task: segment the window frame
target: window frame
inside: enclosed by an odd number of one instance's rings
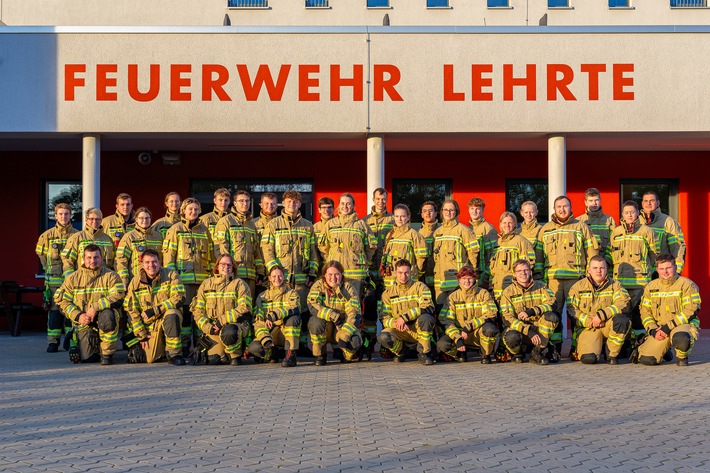
[[[227,8],[233,10],[259,10],[270,9],[268,0],[227,0]],[[254,5],[239,5],[238,2],[250,3],[254,3]]]
[[[538,214],[537,219],[538,223],[543,224],[549,221],[548,209],[549,195],[549,183],[547,178],[506,178],[505,183],[505,202],[506,210],[515,214],[519,222],[523,221],[520,216],[520,206],[523,202],[531,200],[538,206]],[[545,185],[544,201],[535,201],[533,197],[525,196],[516,209],[512,207],[511,185]]]
[[[42,181],[42,186],[40,194],[40,234],[54,226],[55,224],[53,207],[50,208],[50,186],[54,185],[79,186],[80,190],[83,182],[79,179],[48,179]],[[81,199],[77,209],[76,205],[72,205],[72,226],[78,230],[83,228],[84,219],[82,214],[83,210],[82,203]]]
[[[670,0],[669,5],[671,9],[704,9],[708,8],[708,4],[707,0]],[[678,5],[679,2],[686,3],[696,2],[702,4],[696,5]]]
[[[426,0],[426,8],[435,10],[440,9],[452,9],[452,7],[450,4],[450,0]],[[436,1],[443,2],[446,4],[444,5],[430,5],[429,2],[432,1]]]
[[[453,179],[449,178],[396,178],[392,180],[392,185],[390,193],[391,197],[391,205],[393,210],[398,203],[403,203],[409,206],[411,214],[411,220],[410,225],[417,230],[421,227],[421,203],[418,208],[412,208],[409,203],[400,201],[397,190],[398,186],[403,185],[420,185],[424,184],[433,185],[444,185],[445,189],[445,195],[444,200],[453,198]],[[437,201],[436,198],[425,198],[422,203],[428,200],[433,200],[437,205],[439,214],[443,201]]]
[[[510,9],[514,8],[510,5],[510,0],[488,0],[486,1],[487,5],[487,9]],[[496,1],[505,2],[505,5],[491,5],[491,2],[495,2]]]
[[[310,186],[310,192],[300,192],[304,198],[300,209],[302,217],[313,222],[316,202],[314,202],[315,190],[312,178],[285,178],[271,179],[265,178],[253,179],[221,177],[217,178],[191,178],[189,185],[189,195],[199,200],[202,208],[200,215],[204,215],[212,211],[214,207],[213,200],[213,193],[217,188],[224,187],[228,189],[232,195],[230,205],[233,206],[235,190],[245,189],[252,195],[251,210],[253,218],[258,218],[260,214],[260,204],[261,195],[266,192],[273,192],[277,195],[278,205],[277,214],[280,214],[282,208],[281,195],[284,191],[280,190],[275,191],[268,188],[262,191],[254,191],[248,186],[287,186],[291,188],[295,185],[305,185]],[[196,185],[204,185],[209,186],[211,190],[195,191]]]
[[[623,178],[619,180],[619,215],[621,215],[623,204],[627,200],[624,196],[624,186],[627,185],[631,186],[636,185],[650,187],[645,190],[652,190],[658,192],[657,185],[668,185],[668,200],[667,204],[663,202],[661,194],[658,199],[661,200],[660,210],[678,221],[679,199],[678,195],[679,189],[679,180],[676,178]],[[644,193],[641,193],[638,200],[633,198],[638,204],[640,210],[642,210],[641,201]]]
[[[608,0],[608,8],[612,10],[624,10],[635,9],[635,7],[631,5],[632,1],[633,0],[623,0],[625,3],[625,5],[611,5],[612,2],[622,1],[620,0]]]
[[[390,3],[390,0],[366,0],[366,8],[369,9],[392,9],[392,7]],[[377,2],[382,2],[382,1],[386,2],[386,5],[370,5],[370,1]]]
[[[571,4],[571,0],[563,0],[567,4],[563,5],[550,5],[550,3],[556,1],[554,0],[547,0],[547,9],[550,10],[573,10],[574,8]]]
[[[330,0],[304,0],[304,4],[306,9],[312,10],[325,9],[329,9],[333,8],[330,5]],[[319,4],[317,5],[312,5],[314,4],[309,5],[309,2],[315,2]]]

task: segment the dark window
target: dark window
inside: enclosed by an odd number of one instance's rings
[[[41,233],[55,225],[54,207],[60,203],[66,203],[70,205],[72,209],[72,223],[75,228],[81,230],[83,227],[84,220],[82,216],[82,187],[80,181],[72,180],[64,181],[46,181],[44,186],[42,202],[41,223]]]
[[[535,202],[538,208],[538,214],[537,218],[540,223],[544,223],[548,221],[548,184],[546,179],[506,179],[506,209],[518,216],[523,202],[530,201]]]
[[[313,219],[313,183],[307,179],[281,180],[265,180],[253,179],[249,180],[237,179],[196,179],[191,181],[190,194],[201,202],[202,215],[213,211],[214,190],[221,188],[227,188],[232,194],[232,203],[235,190],[245,190],[250,193],[252,200],[252,207],[251,211],[254,217],[258,217],[260,212],[259,204],[263,193],[272,192],[276,194],[281,208],[281,196],[285,191],[293,189],[301,193],[302,198],[301,215],[312,223]]]
[[[707,7],[707,0],[670,0],[670,6],[673,7],[684,8],[703,7]]]
[[[548,8],[563,7],[569,7],[569,0],[548,0]]]
[[[642,208],[642,201],[644,193],[648,191],[653,191],[657,193],[659,197],[661,211],[678,220],[678,204],[677,200],[678,188],[678,182],[674,179],[622,179],[620,182],[620,207],[619,212],[621,213],[621,207],[625,201],[632,200],[636,202],[641,210]]]
[[[367,0],[367,6],[368,8],[377,7],[389,7],[389,0]]]
[[[487,0],[487,5],[489,8],[498,7],[508,7],[509,5],[509,0]]]
[[[228,7],[235,8],[264,8],[268,7],[268,0],[228,0]]]
[[[420,209],[423,203],[430,200],[436,203],[439,210],[444,200],[451,198],[452,185],[451,180],[445,179],[393,179],[392,202],[392,209],[397,204],[402,203],[408,206],[412,215],[411,222],[415,228],[419,228],[422,221]]]
[[[448,7],[449,5],[449,1],[447,0],[427,0],[427,8]]]

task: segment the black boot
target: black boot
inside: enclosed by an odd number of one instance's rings
[[[530,362],[535,363],[539,365],[548,365],[550,362],[547,357],[543,356],[540,349],[540,348],[535,347],[533,350],[530,357]]]
[[[316,356],[316,358],[314,364],[316,366],[325,366],[327,363],[326,356],[324,355],[319,355],[321,356]]]
[[[168,361],[169,363],[177,366],[181,366],[186,364],[186,362],[184,358],[180,355],[170,356],[168,354]]]
[[[113,355],[102,355],[101,358],[101,365],[112,365],[113,363]]]
[[[297,365],[296,352],[297,351],[292,350],[288,350],[285,357],[283,362],[282,363],[282,367],[294,367]]]
[[[48,352],[46,353],[54,353],[58,352],[59,343],[49,343],[46,351]]]

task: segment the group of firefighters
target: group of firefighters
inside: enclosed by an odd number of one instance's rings
[[[76,231],[71,225],[71,208],[66,203],[55,206],[56,226],[40,235],[36,250],[46,274],[46,301],[48,308],[48,352],[58,352],[62,333],[66,329],[64,345],[72,361],[111,364],[120,339],[127,350],[129,364],[165,360],[175,365],[193,363],[241,365],[249,356],[260,362],[282,362],[283,367],[295,367],[298,357],[313,356],[318,367],[327,364],[327,344],[331,345],[333,358],[345,363],[370,358],[378,341],[381,356],[399,362],[415,356],[425,366],[440,360],[468,361],[469,353],[478,353],[483,364],[499,361],[529,362],[544,365],[561,360],[563,317],[566,313],[573,336],[569,358],[589,365],[603,360],[615,366],[622,357],[647,365],[660,364],[664,359],[685,367],[699,331],[700,296],[696,284],[681,275],[685,259],[685,242],[679,223],[662,212],[655,192],[644,193],[641,211],[635,201],[624,201],[619,225],[602,211],[599,190],[592,188],[585,192],[586,212],[576,219],[567,196],[556,197],[550,222],[540,226],[535,202],[522,203],[520,226],[514,212],[503,212],[497,229],[484,219],[485,202],[478,197],[468,201],[469,226],[459,222],[459,203],[449,198],[440,207],[430,200],[421,205],[422,229],[410,227],[411,210],[402,203],[387,211],[387,190],[380,188],[374,191],[371,213],[359,219],[352,194],[341,194],[336,211],[334,200],[325,196],[318,201],[319,222],[313,224],[300,215],[301,195],[293,189],[283,193],[281,214],[277,215],[278,197],[272,193],[262,194],[260,217],[252,218],[250,193],[240,189],[232,196],[226,188],[214,191],[214,211],[201,216],[200,201],[171,192],[165,197],[166,215],[155,221],[145,206],[134,210],[129,194],[118,195],[115,214],[104,218],[99,208],[87,209],[84,231]]]

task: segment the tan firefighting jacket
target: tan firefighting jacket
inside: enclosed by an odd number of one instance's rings
[[[417,320],[421,314],[425,312],[433,315],[435,310],[430,289],[423,283],[411,280],[405,284],[396,284],[385,289],[382,296],[381,315],[380,313],[383,328],[395,328],[395,322],[400,316],[408,323]]]
[[[111,270],[103,267],[97,270],[90,270],[82,265],[78,270],[70,273],[55,294],[55,301],[63,314],[73,322],[78,323],[79,316],[91,307],[98,312],[110,308],[120,308],[125,293],[125,289],[118,274]]]
[[[200,284],[208,277],[214,263],[213,245],[207,227],[197,221],[190,223],[184,219],[179,223],[175,224],[169,229],[163,242],[163,261],[166,268],[176,270],[184,284]]]
[[[337,287],[331,288],[324,279],[319,279],[314,283],[309,292],[307,299],[308,308],[312,316],[331,322],[336,323],[340,321],[344,329],[348,331],[350,335],[354,334],[357,328],[357,322],[360,317],[361,311],[360,301],[358,295],[350,283],[346,281]],[[346,315],[341,320],[341,314]]]
[[[161,268],[159,273],[151,282],[142,268],[129,284],[123,306],[130,317],[134,334],[140,340],[145,339],[149,334],[146,328],[165,315],[166,311],[173,309],[181,311],[185,298],[185,289],[176,271],[165,268]],[[148,318],[144,320],[140,315],[145,311]]]
[[[214,274],[202,283],[190,307],[198,326],[204,333],[209,333],[212,326],[217,322],[222,326],[232,323],[243,322],[251,323],[251,317],[239,319],[246,314],[251,314],[252,308],[252,298],[250,288],[242,279],[229,275]]]
[[[478,266],[480,273],[479,284],[485,287],[489,286],[491,274],[489,265],[498,236],[496,229],[482,217],[469,222],[470,227],[477,239],[479,248],[479,261]]]
[[[138,275],[141,269],[141,258],[143,253],[148,249],[152,249],[158,252],[161,265],[163,260],[162,251],[162,238],[159,232],[151,228],[144,230],[137,226],[134,229],[124,235],[116,251],[116,270],[126,287],[130,281],[134,276]]]
[[[326,237],[323,241],[320,250],[325,256],[325,261],[335,260],[340,262],[344,268],[346,278],[355,279],[363,279],[367,277],[371,259],[377,247],[376,239],[369,226],[354,213],[347,215],[341,214],[329,220],[326,225]]]
[[[135,227],[135,211],[132,210],[127,219],[117,211],[114,215],[111,215],[104,218],[101,223],[105,233],[111,238],[115,247],[117,248],[123,236]]]
[[[545,254],[545,261],[544,265],[546,280],[553,279],[579,279],[586,274],[586,269],[589,259],[598,253],[598,243],[588,226],[576,219],[572,214],[566,222],[560,223],[553,213],[549,222],[542,227],[540,237],[542,241]]]
[[[208,228],[213,244],[216,240],[215,233],[215,229],[217,224],[220,219],[227,215],[228,212],[223,212],[215,208],[213,211],[199,217],[199,221]],[[219,245],[214,245],[215,261],[219,255]]]
[[[692,324],[699,327],[698,314],[700,309],[701,301],[698,287],[694,282],[687,278],[677,275],[667,280],[657,279],[652,281],[645,287],[641,302],[640,311],[642,322],[647,332],[665,326],[670,330],[684,324]]]
[[[394,226],[394,219],[393,214],[386,210],[382,213],[378,213],[372,205],[371,213],[365,216],[364,221],[370,228],[376,242],[377,247],[371,258],[370,269],[370,275],[377,279],[381,279],[380,267],[381,259],[386,237],[389,232]]]
[[[427,248],[426,241],[422,235],[415,230],[411,228],[408,223],[400,227],[393,227],[386,237],[381,260],[381,269],[384,274],[385,285],[390,286],[395,284],[395,263],[401,259],[405,259],[411,263],[411,276],[412,280],[418,280],[423,270],[426,263],[427,254]]]
[[[479,287],[475,286],[467,290],[460,288],[449,295],[439,315],[439,320],[445,329],[445,333],[452,339],[454,343],[461,337],[461,331],[464,330],[470,332],[480,327],[488,321],[495,323],[498,314],[498,310],[495,302],[488,291]]]
[[[610,244],[611,235],[616,226],[614,218],[603,213],[601,207],[598,211],[594,212],[587,210],[587,212],[581,215],[578,220],[588,225],[597,242],[600,255],[604,256],[610,266],[612,264]]]
[[[542,228],[542,226],[535,220],[529,223],[522,222],[520,228],[520,234],[528,240],[534,248],[535,254],[535,265],[533,268],[533,278],[536,280],[542,280],[544,273],[544,250],[542,241],[540,236]]]
[[[635,288],[644,287],[650,280],[651,274],[655,266],[656,252],[656,234],[652,229],[636,220],[630,227],[624,223],[614,229],[609,246],[613,265],[613,276],[626,288]]]
[[[516,282],[508,286],[502,293],[500,304],[500,310],[505,326],[509,328],[520,332],[527,336],[532,325],[547,313],[552,311],[555,300],[554,294],[547,286],[544,282],[533,280],[528,288],[524,288]],[[528,312],[529,318],[524,322],[518,319],[518,314],[525,311]]]
[[[469,265],[475,270],[479,270],[479,244],[473,232],[455,219],[444,223],[434,232],[433,255],[435,263],[434,276],[436,285],[440,287],[442,291],[453,291],[458,287],[457,272],[465,265]]]
[[[85,247],[91,244],[95,244],[101,249],[103,260],[103,264],[107,269],[115,269],[115,247],[111,238],[104,233],[101,227],[98,230],[87,226],[84,230],[72,234],[67,240],[65,247],[61,254],[63,265],[63,273],[65,278],[79,267],[82,265],[83,253]]]
[[[576,282],[570,289],[567,301],[567,313],[577,321],[577,326],[589,328],[592,320],[597,314],[602,321],[607,321],[620,314],[627,312],[631,302],[629,294],[618,281],[608,277],[598,286],[591,278],[587,277]]]
[[[63,227],[58,224],[52,228],[42,233],[39,238],[35,250],[37,255],[45,272],[45,277],[46,285],[54,289],[60,286],[64,280],[61,254],[69,237],[78,232],[71,224]]]
[[[506,234],[500,234],[493,249],[489,265],[491,273],[491,283],[495,298],[498,300],[506,287],[512,283],[513,279],[513,266],[515,262],[520,259],[525,259],[530,262],[530,266],[534,268],[535,262],[535,254],[534,249],[527,239],[521,236],[516,228],[513,232]]]
[[[221,219],[217,224],[215,231],[220,254],[227,254],[233,257],[236,263],[235,272],[236,276],[243,279],[256,279],[256,274],[265,275],[264,268],[257,231],[250,214],[241,214],[233,208],[231,213]]]
[[[432,288],[434,284],[434,270],[435,264],[433,255],[434,233],[440,226],[440,222],[436,221],[430,224],[424,223],[423,222],[419,232],[425,239],[427,247],[427,257],[423,268],[424,282]]]
[[[160,233],[162,238],[164,239],[167,232],[170,227],[174,224],[180,222],[180,215],[177,213],[173,213],[169,211],[166,211],[166,215],[153,223],[152,228]]]
[[[660,208],[653,211],[649,217],[643,211],[639,216],[641,223],[645,224],[651,228],[656,234],[656,253],[659,255],[666,253],[672,254],[676,260],[677,270],[679,274],[683,271],[685,261],[686,245],[682,230],[678,222],[668,215],[661,213]]]
[[[281,215],[269,222],[263,232],[261,243],[261,249],[265,259],[266,273],[273,267],[279,265],[286,270],[285,276],[288,284],[295,285],[306,284],[309,275],[313,277],[317,276],[318,262],[317,264],[315,237],[311,222],[301,217],[300,213],[294,217],[282,210]]]

